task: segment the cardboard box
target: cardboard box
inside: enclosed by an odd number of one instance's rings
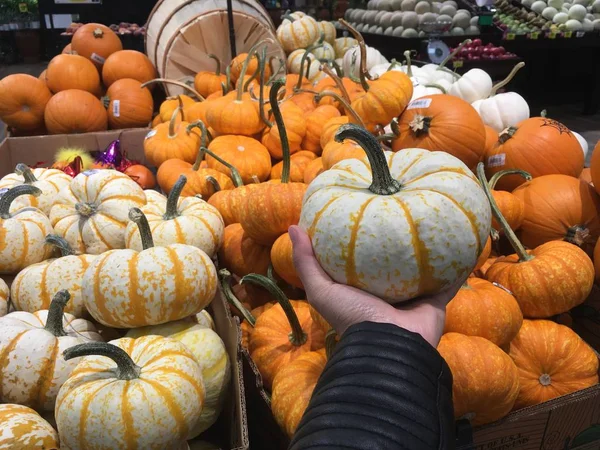
[[[230,358],[232,370],[230,395],[218,420],[210,429],[198,438],[220,445],[222,449],[249,450],[249,441],[242,362],[241,343],[241,333],[238,317],[232,317],[224,298],[219,291],[210,305],[209,310],[215,322],[215,328],[225,345]],[[143,141],[149,129],[131,129],[73,135],[64,135],[6,138],[0,145],[0,177],[13,171],[17,163],[24,163],[28,165],[36,165],[42,163],[51,164],[56,150],[62,147],[71,146],[81,147],[90,151],[104,150],[115,139],[120,138],[122,150],[126,152],[128,157],[144,163]],[[2,276],[9,286],[14,276]],[[189,447],[194,448],[192,441]]]

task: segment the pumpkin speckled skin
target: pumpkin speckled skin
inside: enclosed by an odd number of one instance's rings
[[[77,364],[77,360],[66,361],[61,355],[64,350],[74,345],[90,341],[98,341],[102,340],[92,323],[67,313],[62,314],[62,330],[66,335],[56,335],[45,328],[50,310],[40,310],[33,314],[20,311],[10,313],[0,319],[0,402],[5,403],[16,403],[34,408],[39,411],[53,411],[58,391]]]
[[[476,278],[469,278],[446,307],[445,333],[454,332],[470,336],[479,336],[487,339],[502,348],[509,344],[517,334],[523,321],[523,317],[519,305],[514,297],[501,287],[494,285],[488,281]]]
[[[149,164],[156,167],[160,167],[164,162],[170,159],[180,159],[191,164],[193,164],[198,154],[198,150],[200,145],[200,133],[197,129],[187,130],[189,123],[181,120],[177,123],[172,123],[173,119],[158,125],[145,136],[144,143],[144,153]]]
[[[317,158],[316,154],[312,152],[304,150],[301,150],[290,157],[290,182],[304,182],[304,175],[306,169],[311,162]],[[274,165],[271,170],[270,179],[280,179],[283,171],[283,161],[281,161]]]
[[[86,91],[75,89],[67,89],[56,94],[48,101],[44,114],[44,121],[49,134],[60,134],[83,133],[99,131],[105,131],[108,126],[108,116],[105,108],[101,101],[92,94]]]
[[[536,117],[527,119],[501,132],[499,140],[492,150],[485,155],[486,175],[490,178],[494,173],[507,169],[519,169],[528,172],[534,178],[544,175],[561,174],[578,178],[584,166],[584,156],[579,142],[575,136],[566,126],[552,119],[540,117]],[[498,189],[511,191],[520,185],[524,183],[524,179],[516,175],[503,177],[497,184]]]
[[[319,176],[311,183],[304,198],[300,225],[309,235],[317,258],[324,269],[335,281],[365,290],[391,303],[401,302],[418,296],[438,292],[471,272],[487,240],[490,228],[491,214],[489,204],[476,178],[462,162],[449,154],[418,149],[408,149],[397,153],[385,152],[385,159],[392,178],[399,182],[400,190],[392,195],[376,195],[369,189],[373,178],[369,159],[343,161]]]
[[[323,317],[316,309],[311,306],[310,307],[310,313],[314,323],[319,327],[320,327],[323,332],[326,333],[331,330],[332,330],[332,327]]]
[[[393,150],[397,151],[412,148],[420,148],[432,151],[444,151],[460,159],[470,168],[474,169],[478,162],[483,160],[485,150],[486,134],[483,122],[471,105],[459,98],[448,95],[440,94],[420,98],[410,103],[399,119],[398,126],[401,135],[393,141]],[[422,129],[418,118],[430,118],[430,124]]]
[[[520,392],[515,405],[515,409],[535,405],[557,397],[590,387],[598,383],[598,357],[590,347],[573,331],[569,328],[551,321],[539,320],[533,321],[525,320],[520,331],[510,345],[510,355],[513,359],[519,371],[520,385]]]
[[[453,393],[454,413],[456,419],[466,418],[470,421],[471,425],[476,426],[493,422],[507,415],[512,409],[519,392],[519,380],[518,369],[510,357],[496,345],[484,338],[473,336],[467,336],[457,333],[448,333],[443,335],[437,348],[440,354],[448,364],[452,373],[453,381]]]
[[[512,230],[516,230],[521,227],[525,218],[525,209],[523,201],[512,193],[505,191],[499,191],[493,190],[492,194],[501,212],[509,224]],[[500,224],[492,216],[492,227],[497,230],[500,230]]]
[[[180,107],[185,110],[186,108],[191,106],[197,103],[194,99],[184,94],[173,97],[169,97],[164,101],[161,104],[159,108],[159,114],[161,118],[161,122],[169,122],[172,118],[175,110]],[[181,119],[181,115],[177,115],[177,120]]]
[[[271,249],[270,256],[274,271],[280,277],[287,283],[294,287],[304,289],[303,285],[296,271],[293,260],[293,247],[291,239],[288,233],[285,233],[276,240]]]
[[[26,183],[22,172],[14,172],[7,175],[0,179],[0,189],[11,188],[18,185],[25,184],[30,184],[40,189],[42,192],[40,196],[27,195],[19,196],[11,205],[11,213],[25,207],[34,207],[40,209],[44,214],[49,215],[53,201],[60,190],[71,183],[72,178],[61,170],[55,169],[40,168],[30,169],[30,172],[36,181],[31,180]]]
[[[52,95],[45,82],[26,74],[13,74],[7,76],[0,80],[0,117],[8,126],[23,130],[35,130],[44,126],[44,114],[45,108]]]
[[[223,244],[219,252],[219,262],[222,267],[226,267],[236,275],[242,277],[250,273],[256,273],[266,275],[268,267],[270,263],[270,248],[256,242],[245,233],[239,222],[226,227],[223,234]]]
[[[0,317],[4,316],[8,313],[9,305],[8,303],[9,299],[10,291],[8,286],[4,280],[0,278]]]
[[[520,228],[519,237],[524,245],[532,248],[553,240],[564,240],[581,246],[591,256],[595,244],[600,234],[600,197],[591,185],[579,179],[565,175],[545,175],[534,179],[514,190],[512,194],[522,201],[524,206],[524,220]]]
[[[126,78],[134,79],[142,83],[147,82],[156,78],[156,70],[148,57],[144,53],[133,50],[120,50],[110,55],[106,60],[102,68],[102,79],[105,86],[110,87],[115,81]]]
[[[284,101],[280,107],[284,122],[291,154],[300,150],[302,142],[306,134],[306,115],[302,109],[294,103],[290,101]],[[272,127],[264,132],[262,142],[268,150],[270,154],[274,159],[281,160],[283,156],[281,145],[281,140],[279,134],[278,126],[274,123]]]
[[[251,184],[232,189],[219,191],[210,196],[208,203],[217,208],[223,219],[225,226],[228,226],[232,224],[239,223],[239,212],[241,209],[243,204],[248,200],[251,190],[258,186],[258,184]]]
[[[239,172],[245,185],[254,182],[254,176],[261,182],[266,180],[269,176],[271,168],[271,158],[269,152],[265,146],[255,139],[249,137],[236,135],[226,135],[217,137],[209,143],[208,149],[220,157],[227,162],[231,163]],[[206,159],[208,167],[221,172],[228,176],[231,176],[231,170],[210,155],[206,155]]]
[[[237,99],[237,92],[233,91],[222,97],[212,100],[206,114],[207,125],[215,130],[220,135],[242,135],[251,137],[261,132],[265,126],[259,114],[259,102],[253,100],[249,93],[243,93],[239,102]]]
[[[527,252],[534,258],[532,260],[519,262],[518,254],[500,257],[487,270],[485,276],[489,281],[498,283],[511,291],[519,303],[524,316],[530,318],[545,318],[565,312],[584,302],[591,291],[594,279],[594,267],[592,262],[585,252],[575,245],[561,241],[551,241]]]
[[[248,349],[250,337],[254,329],[246,320],[241,323],[241,344],[243,348]],[[274,303],[268,302],[263,305],[256,307],[251,310],[252,316],[256,319],[258,319],[262,313],[276,305]]]
[[[59,392],[55,414],[61,445],[73,450],[90,450],[128,448],[155,450],[178,447],[187,437],[194,426],[202,410],[205,397],[201,368],[191,352],[180,342],[160,336],[145,336],[137,339],[123,338],[109,342],[125,351],[139,368],[139,375],[132,379],[118,379],[115,361],[103,356],[92,355],[84,357]]]
[[[202,370],[202,377],[206,396],[201,415],[197,423],[190,432],[188,439],[194,438],[214,424],[221,412],[231,379],[231,366],[225,345],[217,333],[208,327],[199,324],[195,318],[189,318],[165,324],[134,329],[128,332],[126,337],[136,338],[151,335],[158,335],[174,339],[182,343],[191,351]]]
[[[304,183],[308,185],[319,175],[326,169],[323,166],[323,161],[321,157],[318,157],[310,162],[306,167],[304,171]]]
[[[366,156],[365,152],[361,147],[361,146],[350,140],[346,140],[343,142],[339,142],[331,141],[327,143],[322,152],[322,163],[325,170],[329,170],[336,164],[342,161],[350,159],[362,159]]]
[[[220,171],[201,166],[196,170],[192,164],[180,159],[170,159],[161,165],[157,173],[157,180],[159,185],[164,192],[169,194],[175,185],[181,175],[185,175],[188,181],[182,191],[181,195],[185,197],[199,195],[207,201],[216,193],[215,188],[207,179],[209,176],[215,179],[222,190],[230,190],[234,188],[233,180]]]
[[[55,93],[69,89],[80,89],[91,93],[95,95],[99,95],[101,90],[100,81],[100,77],[96,68],[91,61],[82,56],[75,54],[61,54],[56,56],[50,61],[46,70],[46,82],[50,90]]]
[[[50,450],[59,448],[59,440],[58,435],[51,425],[47,422],[36,412],[28,407],[16,404],[2,404],[0,407],[0,450],[19,450],[46,449]]]
[[[488,259],[491,253],[492,249],[492,242],[491,237],[488,237],[488,238],[484,247],[478,259],[474,269],[472,270],[475,272],[481,269],[482,267]]]
[[[322,349],[318,351],[305,353],[281,369],[274,378],[273,385],[271,406],[275,419],[279,425],[291,439],[294,434],[303,415],[308,405],[317,382],[327,363],[326,351]]]
[[[141,187],[128,176],[115,170],[90,170],[79,174],[72,181],[70,185],[60,191],[50,212],[50,219],[55,229],[56,233],[65,239],[76,253],[99,254],[111,249],[124,248],[125,244],[125,231],[128,221],[128,215],[130,208],[143,206],[146,202],[146,197]]]
[[[341,116],[339,111],[335,106],[325,104],[319,106],[306,117],[306,132],[301,147],[318,155],[320,155],[322,150],[320,143],[321,135],[326,123],[331,119]]]
[[[350,120],[348,116],[344,115],[330,119],[325,123],[321,133],[320,142],[321,148],[324,149],[328,143],[334,140],[335,135],[341,126],[350,122]],[[330,98],[329,96],[325,98]]]

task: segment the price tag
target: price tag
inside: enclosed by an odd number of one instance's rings
[[[513,33],[508,33],[505,35],[505,39],[508,40],[514,40],[515,38],[515,34]]]
[[[583,31],[579,30],[581,31],[576,31],[576,37],[579,38],[583,37],[585,35],[585,31]]]
[[[533,40],[537,40],[539,37],[539,32],[532,32],[529,34],[529,38]]]
[[[564,37],[567,38],[571,38],[572,36],[572,31],[568,30],[570,31],[565,31],[564,33]]]
[[[28,11],[28,7],[26,3],[19,3],[18,8],[19,6],[19,11],[22,13],[27,13]]]
[[[463,67],[463,60],[457,60],[453,61],[453,68],[459,68]]]

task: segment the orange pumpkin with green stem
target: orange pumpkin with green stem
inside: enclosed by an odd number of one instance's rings
[[[285,125],[290,155],[300,150],[302,142],[306,133],[306,122],[305,113],[301,108],[291,101],[287,100],[280,105],[280,111],[283,117],[283,122]],[[277,123],[273,124],[269,121],[266,123],[268,127],[265,131],[262,138],[262,142],[269,151],[273,159],[280,160],[283,158],[283,153],[279,130]]]
[[[246,234],[239,223],[234,223],[226,227],[223,233],[223,241],[219,253],[219,263],[222,267],[226,267],[237,276],[242,277],[251,273],[256,273],[266,275],[268,267],[270,263],[270,248],[262,245],[256,242]]]
[[[320,143],[321,136],[325,125],[330,119],[340,117],[341,115],[337,108],[331,105],[324,105],[319,106],[306,117],[306,133],[302,142],[301,147],[306,150],[313,152],[318,156],[322,154],[322,149]]]
[[[532,318],[544,318],[565,312],[585,301],[592,288],[594,277],[593,263],[583,250],[571,243],[560,241],[551,241],[527,252],[502,215],[486,182],[483,164],[479,163],[477,170],[477,174],[491,205],[493,214],[516,253],[512,255],[500,257],[487,269],[485,275],[488,280],[499,284],[512,292],[518,302],[525,317]]]
[[[282,146],[283,159],[284,163],[280,182],[272,183],[264,183],[252,188],[251,197],[241,208],[239,217],[241,225],[249,236],[263,245],[271,245],[278,237],[286,232],[290,226],[298,223],[303,197],[307,187],[304,183],[298,183],[290,182],[290,154],[286,130],[277,100],[279,91],[283,85],[283,80],[276,80],[270,90],[270,99]]]
[[[494,189],[498,181],[504,176],[515,175],[519,175],[528,181],[532,179],[530,174],[521,170],[515,169],[511,169],[495,173],[489,181],[489,186],[493,196],[500,211],[513,231],[520,228],[525,218],[525,206],[523,201],[518,197],[507,191],[498,191]],[[495,218],[492,218],[492,227],[501,233],[501,227]]]
[[[265,146],[255,139],[250,137],[237,135],[223,135],[212,140],[208,147],[211,152],[223,159],[227,161],[235,161],[235,166],[241,177],[244,184],[252,183],[255,177],[261,182],[266,180],[269,176],[271,169],[271,158],[269,152]],[[231,174],[230,169],[216,160],[213,156],[207,154],[206,159],[208,167],[222,172],[227,175]]]
[[[161,122],[168,122],[177,108],[181,108],[183,110],[189,108],[197,103],[194,99],[186,95],[179,95],[175,97],[170,97],[165,100],[161,104],[159,108],[159,115]],[[144,84],[143,87],[151,87],[153,84]],[[182,116],[182,120],[190,121],[186,117]]]
[[[226,75],[221,73],[221,63],[217,56],[213,54],[208,54],[207,56],[215,61],[216,65],[216,69],[214,72],[208,71],[199,72],[194,79],[194,84],[195,88],[202,96],[206,97],[214,92],[222,90],[222,82],[227,86],[228,82]]]

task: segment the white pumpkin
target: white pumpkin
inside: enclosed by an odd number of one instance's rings
[[[325,42],[330,43],[328,44],[333,44],[336,38],[337,31],[333,23],[329,21],[319,21],[318,24],[320,33],[323,33]]]
[[[347,51],[343,58],[343,71],[346,76],[350,75],[359,76],[361,60],[359,45],[356,45]],[[376,49],[372,47],[366,46],[367,57],[366,64],[367,71],[368,70],[378,64],[389,63],[389,61]]]
[[[124,248],[125,242],[125,229],[128,222],[128,213],[131,208],[143,206],[146,202],[146,195],[139,185],[128,176],[118,171],[105,169],[85,171],[76,176],[68,186],[60,191],[50,212],[50,220],[57,234],[65,239],[76,253],[99,254],[111,249]]]
[[[376,34],[378,27],[377,25],[373,25],[369,27],[368,31],[369,32],[367,33]]]
[[[146,189],[148,190],[144,190],[144,192],[146,196],[147,201],[146,205],[154,205],[159,206],[166,202],[166,196],[157,191],[156,191],[152,189]]]
[[[414,86],[413,90],[413,94],[411,98],[411,101],[421,97],[438,94],[445,94],[446,90],[442,86],[434,84],[422,84]]]
[[[288,15],[284,17],[281,24],[276,31],[277,37],[284,50],[288,52],[301,48],[306,48],[315,42],[320,37],[320,28],[316,20],[309,16],[305,15],[299,18]]]
[[[418,31],[412,28],[406,28],[402,33],[402,37],[407,38],[414,38],[418,37]]]
[[[365,290],[390,303],[397,303],[423,295],[433,294],[468,276],[487,240],[490,229],[491,213],[489,203],[477,179],[465,164],[445,152],[432,152],[420,149],[405,149],[398,153],[382,152],[380,145],[370,133],[354,125],[343,125],[336,135],[340,139],[358,140],[367,153],[368,158],[343,160],[318,176],[309,186],[304,198],[299,226],[309,234],[316,257],[325,271],[337,282]]]
[[[288,55],[286,63],[288,73],[297,74],[301,73],[300,72],[302,56],[307,52],[303,49],[298,49],[293,51]]]
[[[592,5],[592,12],[595,13],[600,13],[600,0],[594,0],[593,4]]]
[[[465,35],[479,35],[480,33],[480,29],[476,26],[471,25],[465,29]]]
[[[455,6],[451,5],[444,5],[440,10],[440,14],[442,15],[446,15],[452,17],[455,15],[457,10]]]
[[[25,406],[14,404],[4,404],[0,406],[0,449],[5,450],[50,449],[59,449],[59,438],[57,433],[49,423],[45,420],[34,410]]]
[[[393,36],[393,34],[394,28],[390,26],[384,30],[384,35],[389,36]]]
[[[63,357],[63,351],[74,345],[90,341],[101,341],[100,336],[92,324],[85,320],[76,318],[68,313],[64,313],[64,308],[70,296],[67,290],[56,293],[49,310],[40,310],[33,314],[19,311],[10,313],[0,319],[0,403],[15,403],[31,407],[39,411],[53,411],[57,395],[60,388],[77,364],[77,360],[66,361]]]
[[[553,18],[553,22],[557,24],[562,24],[567,22],[568,20],[568,14],[564,12],[558,12]]]
[[[544,1],[540,0],[536,1],[531,5],[531,7],[532,11],[537,12],[535,13],[541,14],[546,7],[547,5]]]
[[[394,12],[392,15],[391,22],[391,26],[395,28],[400,27],[402,26],[402,22],[404,13],[399,11],[398,12]]]
[[[317,60],[335,60],[335,52],[333,46],[327,42],[323,42],[319,47],[313,49],[311,52],[315,56]]]
[[[385,12],[381,17],[379,23],[380,26],[385,29],[392,26],[392,21],[393,13],[391,12]]]
[[[582,23],[582,27],[583,31],[588,32],[592,32],[594,29],[593,21],[587,18],[585,19],[584,19]]]
[[[416,13],[420,15],[431,12],[431,6],[429,2],[424,0],[420,0],[415,6],[414,10]]]
[[[571,19],[566,22],[566,29],[570,31],[579,31],[583,29],[583,27],[582,23],[578,20]]]
[[[412,12],[406,12],[403,14],[402,25],[404,29],[411,28],[417,28],[417,27],[419,23],[419,19],[417,14],[418,13],[410,11]]]
[[[453,27],[451,31],[451,35],[456,36],[461,36],[465,34],[465,30],[464,32],[463,28],[457,27]]]
[[[414,11],[416,4],[416,0],[402,0],[401,6],[401,10],[404,11]]]
[[[558,13],[557,9],[549,6],[550,7],[547,7],[543,10],[541,15],[547,20],[552,20],[554,16]]]
[[[569,15],[569,19],[580,21],[581,21],[586,17],[587,11],[586,7],[580,4],[575,4],[570,7],[568,15]]]
[[[582,149],[584,155],[584,159],[587,156],[589,149],[588,143],[586,139],[578,133],[575,132],[571,130],[571,131],[577,139]]]
[[[465,29],[469,27],[470,23],[470,16],[467,15],[463,13],[457,13],[453,18],[453,19],[452,23],[453,27],[459,27],[463,29]]]
[[[390,11],[392,10],[392,4],[390,0],[379,0],[379,2],[377,5],[377,7],[379,10]]]
[[[492,79],[485,71],[475,68],[468,71],[459,79],[455,81],[450,89],[449,94],[460,98],[470,103],[489,97],[492,90]]]
[[[138,449],[153,450],[186,448],[179,446],[184,444],[190,430],[194,427],[203,408],[205,396],[201,368],[191,352],[181,342],[160,336],[146,336],[136,339],[124,338],[101,344],[77,346],[67,350],[65,358],[85,356],[60,390],[55,414],[62,447],[74,450],[93,449]]]
[[[472,105],[481,117],[484,123],[492,128],[499,133],[508,127],[513,126],[522,121],[530,117],[530,111],[527,103],[522,96],[514,92],[509,92],[491,96],[490,98],[475,101]]]
[[[149,335],[158,335],[174,339],[184,344],[192,353],[201,367],[206,397],[203,409],[197,423],[190,432],[188,439],[193,439],[203,432],[215,423],[222,409],[229,386],[231,377],[231,367],[228,354],[224,344],[220,337],[210,328],[197,323],[195,319],[185,319],[165,324],[134,329],[128,332],[126,337],[136,338]]]
[[[343,58],[347,50],[354,46],[358,44],[357,40],[351,37],[336,38],[333,45],[336,58]]]
[[[401,9],[402,1],[404,0],[391,0],[391,6],[393,11],[398,11]]]
[[[437,14],[432,12],[427,12],[429,13],[425,13],[419,17],[419,26],[423,26],[423,24],[434,24],[437,18]]]
[[[405,29],[401,26],[394,28],[392,35],[396,37],[401,37],[404,30]]]
[[[34,207],[40,209],[44,214],[48,215],[54,199],[60,190],[71,182],[72,178],[61,170],[41,168],[31,169],[24,164],[17,164],[15,172],[7,175],[0,179],[0,190],[7,189],[24,184],[32,185],[40,189],[42,193],[38,196],[30,195],[22,195],[13,201],[10,212],[12,213],[25,207]]]
[[[564,2],[564,0],[548,0],[548,6],[551,7],[556,8],[554,9],[558,10],[562,9]]]

